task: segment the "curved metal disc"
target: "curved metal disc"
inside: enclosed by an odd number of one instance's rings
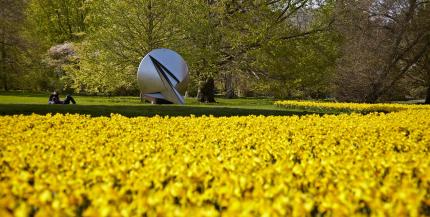
[[[163,49],[156,49],[147,54],[142,60],[137,71],[137,79],[141,92],[145,95],[152,98],[158,98],[167,100],[173,103],[181,104],[185,103],[182,90],[178,90],[178,88],[185,86],[188,81],[188,66],[182,57],[172,50],[161,48]]]

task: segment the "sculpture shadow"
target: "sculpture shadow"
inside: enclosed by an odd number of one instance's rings
[[[184,106],[172,105],[55,105],[33,104],[0,104],[0,115],[24,115],[37,114],[44,115],[49,113],[53,114],[57,113],[66,114],[81,114],[90,115],[95,117],[100,116],[109,116],[112,114],[118,114],[129,117],[145,116],[148,117],[159,115],[160,116],[168,116],[172,117],[179,116],[188,116],[192,115],[197,116],[210,116],[219,117],[242,116],[256,115],[271,116],[283,116],[317,114],[322,115],[328,113],[318,112],[313,112],[301,110],[264,109],[252,108],[246,108],[228,107],[216,106],[212,107],[206,106],[198,106],[188,105]]]

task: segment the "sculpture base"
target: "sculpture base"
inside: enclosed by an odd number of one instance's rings
[[[153,104],[173,104],[173,103],[169,101],[164,99],[151,97],[143,95],[145,96],[141,97],[143,98],[143,101]]]
[[[162,99],[156,98],[155,101],[156,102],[152,104],[173,104],[173,103],[164,99]]]

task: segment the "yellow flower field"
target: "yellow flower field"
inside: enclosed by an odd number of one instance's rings
[[[346,111],[367,112],[392,112],[410,109],[430,109],[429,105],[400,104],[392,103],[367,104],[363,103],[339,103],[327,102],[307,101],[287,100],[282,101],[278,101],[274,103],[276,105],[291,109],[300,109],[319,110],[324,111],[328,110],[339,111]]]
[[[95,118],[82,115],[62,115],[0,116],[0,217],[13,216],[430,216],[430,109],[407,109],[394,113],[348,114],[319,116],[315,115],[283,117],[270,117],[258,116],[218,118],[212,117],[147,117],[129,118],[117,115]]]

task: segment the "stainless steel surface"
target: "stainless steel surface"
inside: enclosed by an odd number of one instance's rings
[[[185,103],[183,95],[188,82],[188,66],[182,57],[177,53],[168,49],[160,48],[162,49],[156,49],[147,54],[140,63],[137,73],[137,80],[142,94],[149,98],[157,98],[164,99],[173,103],[179,104],[183,104]]]

